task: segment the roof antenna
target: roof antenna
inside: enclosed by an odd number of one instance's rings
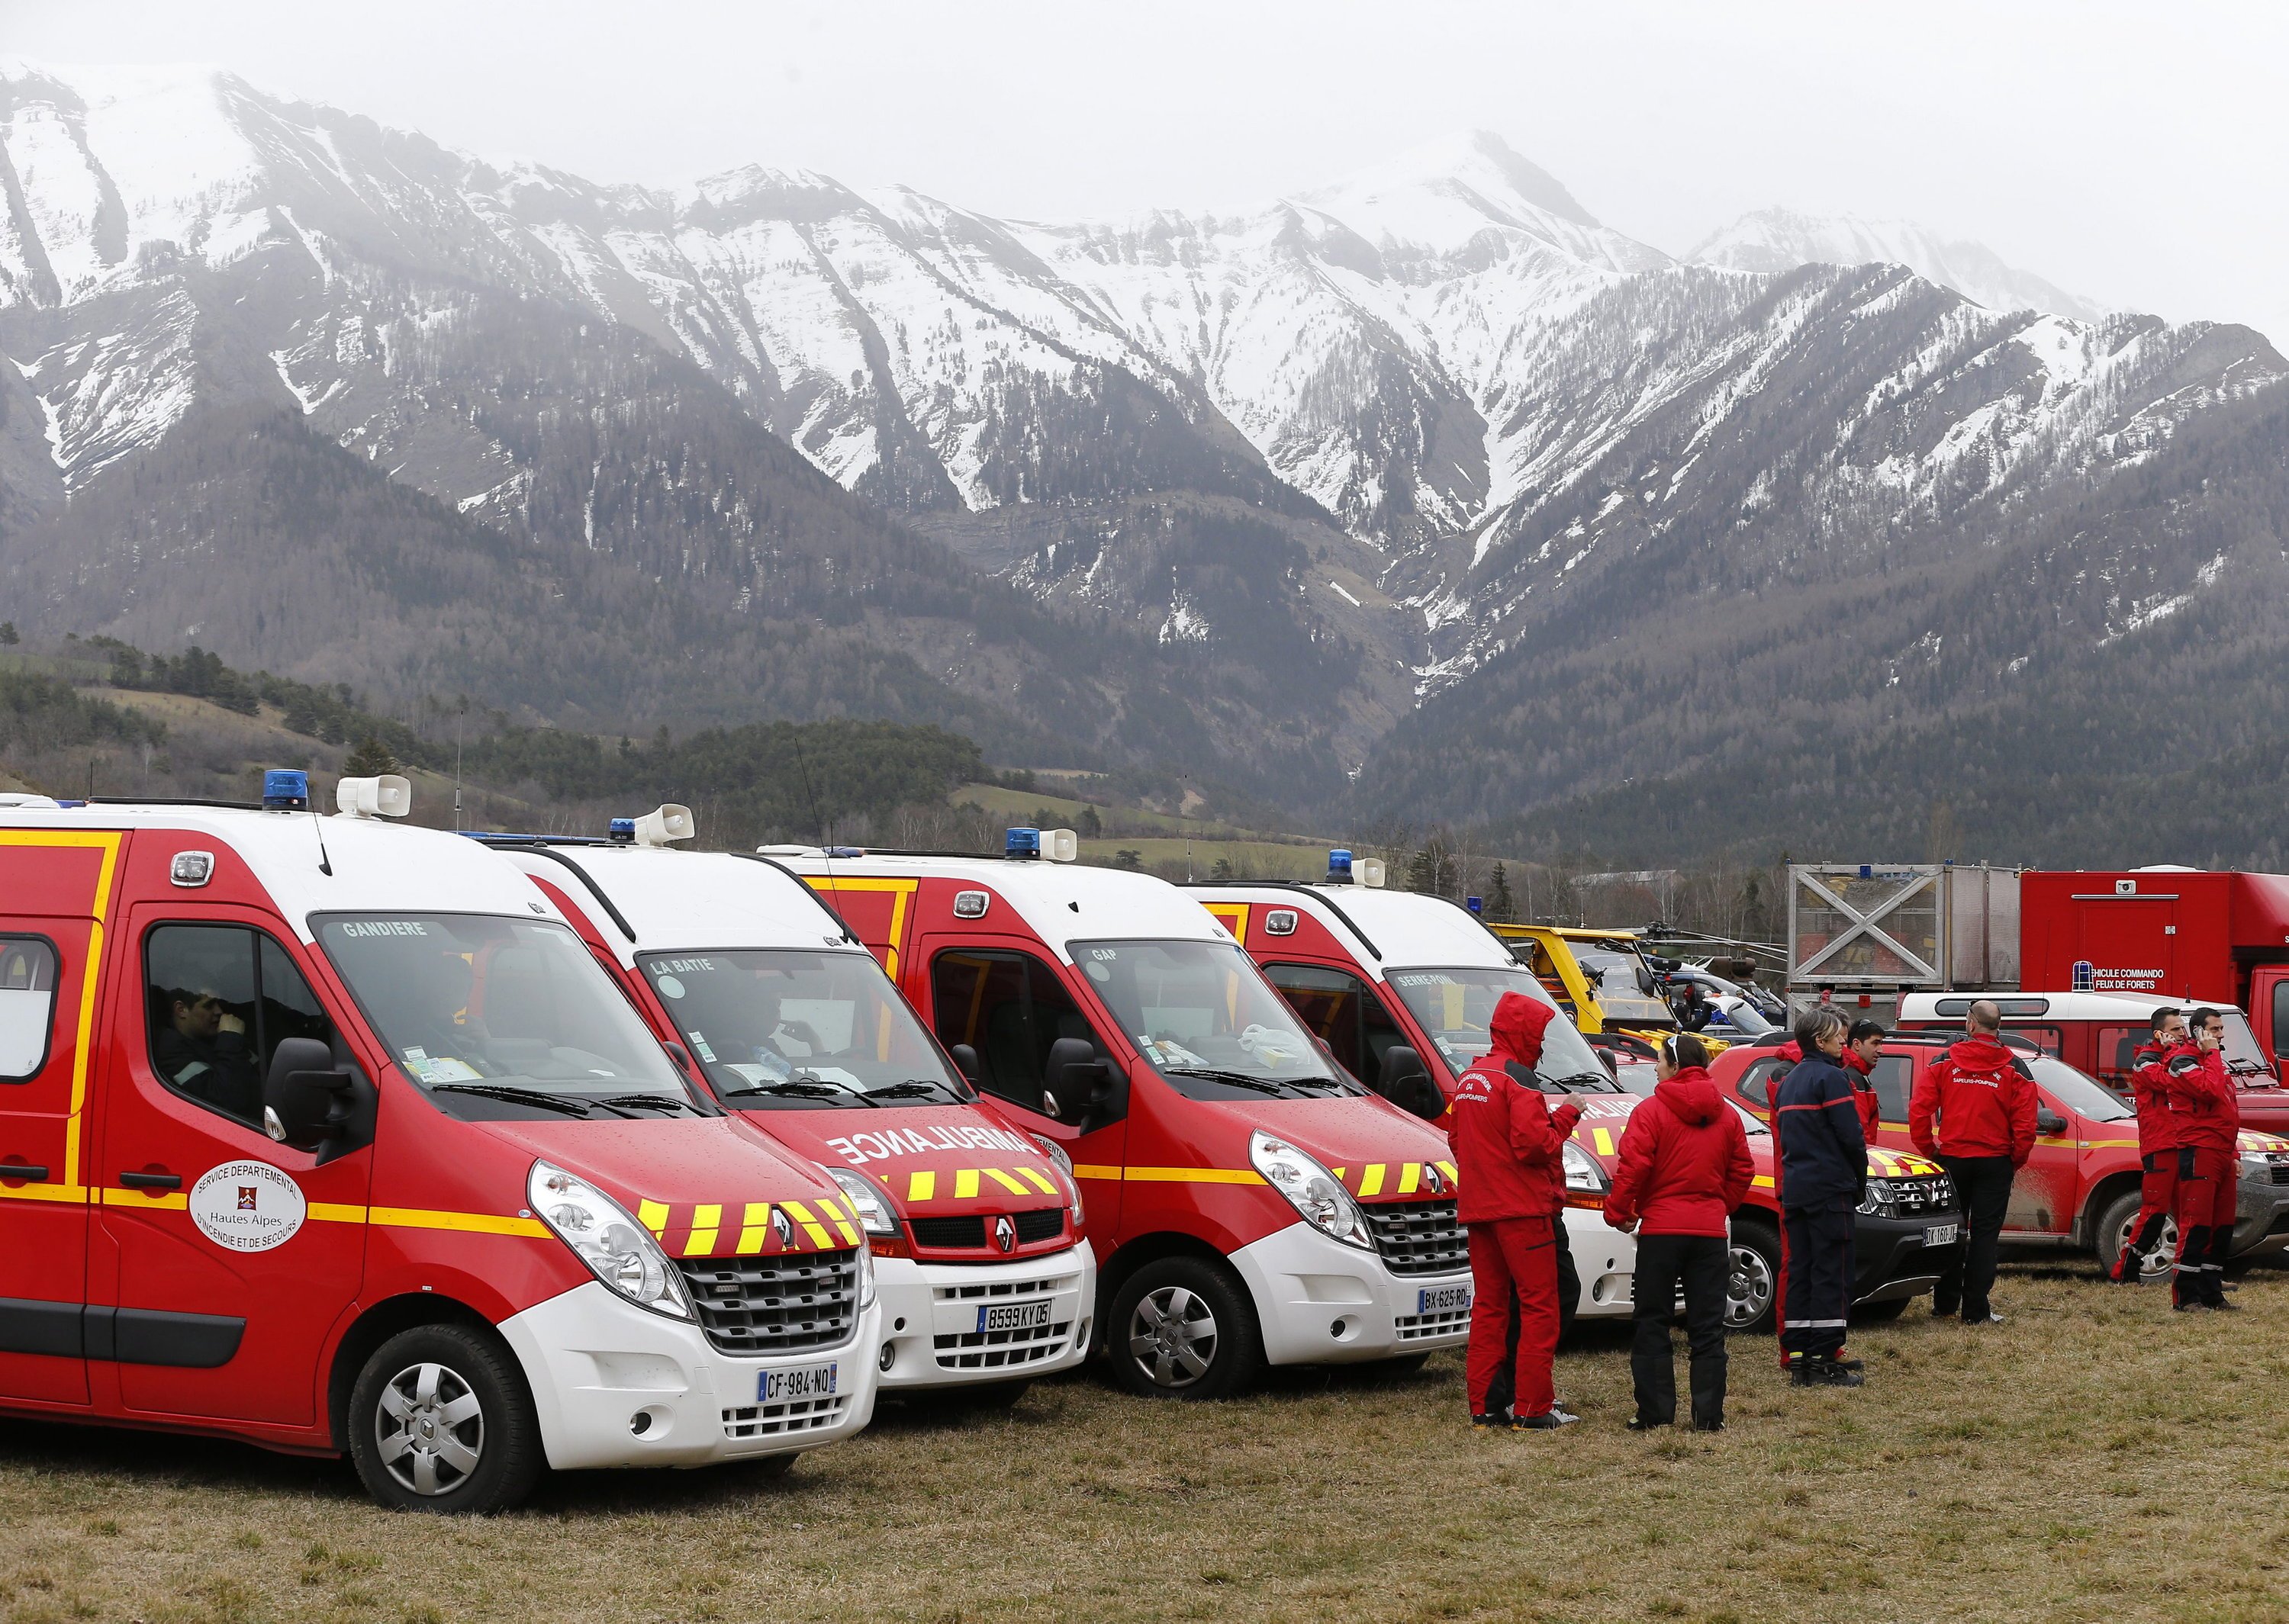
[[[824,821],[811,781],[808,773],[806,758],[800,739],[800,723],[791,724],[790,736],[799,771],[820,838],[824,861],[831,888],[834,885],[833,865],[834,849],[830,834]]]
[[[264,775],[262,805],[265,810],[295,811],[307,810],[312,814],[320,855],[319,872],[331,878],[333,873],[324,844],[322,823],[309,793],[308,773],[299,769],[267,769]]]

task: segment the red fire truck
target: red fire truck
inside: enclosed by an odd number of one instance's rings
[[[345,781],[337,817],[313,816],[303,773],[270,773],[262,806],[14,804],[0,810],[0,1200],[12,1229],[0,1254],[0,1408],[11,1413],[232,1436],[283,1451],[349,1453],[369,1491],[385,1505],[477,1512],[514,1502],[543,1467],[572,1468],[780,1457],[857,1432],[873,1407],[878,1318],[870,1254],[840,1188],[808,1161],[770,1148],[690,1085],[545,897],[509,863],[464,839],[381,822],[407,805],[403,779]]]
[[[1190,888],[1234,933],[1310,1027],[1353,1072],[1393,1097],[1411,1097],[1408,1079],[1427,1074],[1443,1101],[1488,1044],[1487,1018],[1503,991],[1551,1001],[1540,981],[1472,913],[1447,899],[1350,884],[1348,853],[1331,853],[1330,882],[1307,885],[1237,881]],[[1567,1237],[1579,1279],[1571,1307],[1583,1317],[1623,1317],[1631,1313],[1635,1243],[1603,1222],[1602,1204],[1618,1160],[1619,1140],[1640,1097],[1603,1064],[1568,1021],[1550,1025],[1539,1073],[1547,1090],[1575,1095],[1584,1114],[1566,1150]],[[1870,1172],[1886,1194],[1858,1219],[1855,1302],[1871,1318],[1894,1314],[1934,1282],[1934,1248],[1953,1242],[1958,1218],[1950,1183],[1938,1167],[1915,1156],[1871,1150]],[[1743,1332],[1768,1328],[1781,1253],[1770,1135],[1753,1116],[1748,1123],[1756,1179],[1734,1223],[1728,1326]],[[1621,1061],[1621,1074],[1649,1091],[1653,1066]]]
[[[1138,1394],[1206,1397],[1233,1392],[1271,1365],[1419,1360],[1466,1339],[1472,1284],[1445,1136],[1362,1087],[1331,1064],[1220,924],[1182,891],[1144,874],[1070,865],[1071,834],[1011,830],[1007,859],[775,848],[869,946],[997,1111],[1063,1149],[1083,1187],[1100,1266],[1098,1333],[1121,1382]]]
[[[972,1401],[1012,1402],[1033,1377],[1075,1366],[1088,1356],[1097,1277],[1078,1188],[1055,1141],[1019,1130],[971,1087],[900,998],[877,963],[813,890],[777,862],[746,854],[676,852],[664,843],[692,832],[688,812],[671,807],[651,820],[616,820],[607,840],[487,837],[555,903],[656,1031],[746,1124],[827,1172],[859,1214],[874,1255],[883,1324],[878,1361],[885,1393],[953,1389]]]

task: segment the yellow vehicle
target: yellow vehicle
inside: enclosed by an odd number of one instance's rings
[[[1679,1025],[1635,933],[1625,930],[1494,923],[1488,927],[1536,976],[1583,1035],[1633,1038],[1648,1046]],[[1703,1035],[1712,1054],[1726,1047],[1723,1040]]]

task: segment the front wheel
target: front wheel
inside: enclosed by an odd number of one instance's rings
[[[1779,1230],[1764,1220],[1744,1219],[1733,1222],[1728,1249],[1728,1273],[1725,1322],[1728,1333],[1763,1334],[1772,1332],[1782,1270]]]
[[[1258,1378],[1264,1362],[1258,1321],[1245,1286],[1225,1269],[1201,1259],[1175,1256],[1144,1265],[1125,1283],[1114,1302],[1110,1333],[1112,1362],[1121,1384],[1140,1396],[1193,1399],[1219,1399],[1244,1390]]]
[[[389,1339],[367,1359],[352,1389],[347,1421],[349,1452],[362,1480],[375,1501],[388,1508],[444,1514],[486,1515],[513,1507],[530,1493],[545,1462],[532,1403],[513,1357],[496,1337],[459,1325],[418,1326]]]
[[[2143,1201],[2141,1191],[2131,1189],[2110,1201],[2100,1218],[2095,1233],[2099,1260],[2103,1270],[2110,1276],[2125,1247],[2128,1246]],[[2174,1216],[2166,1217],[2153,1248],[2140,1259],[2140,1280],[2153,1281],[2170,1272],[2177,1250],[2178,1232]]]

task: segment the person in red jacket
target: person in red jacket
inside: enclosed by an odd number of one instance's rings
[[[1990,1301],[2003,1223],[2015,1174],[2030,1156],[2036,1136],[2037,1094],[2030,1076],[2000,1041],[2000,1014],[1992,999],[1974,1000],[1966,1015],[1966,1035],[1924,1072],[1910,1095],[1910,1134],[1918,1150],[1940,1161],[1950,1172],[1966,1214],[1966,1241],[1943,1262],[1934,1295],[1934,1318],[1959,1311],[1966,1325],[2000,1324]]]
[[[2134,1052],[2132,1085],[2142,1171],[2140,1209],[2108,1278],[2115,1283],[2136,1284],[2141,1280],[2146,1256],[2154,1248],[2175,1206],[2181,1125],[2169,1106],[2167,1062],[2181,1049],[2192,1053],[2181,1010],[2167,1006],[2156,1008],[2149,1017],[2149,1040]]]
[[[1465,1384],[1474,1425],[1550,1430],[1579,1419],[1555,1405],[1551,1372],[1560,1318],[1552,1225],[1562,1191],[1562,1148],[1581,1113],[1570,1100],[1551,1112],[1539,1090],[1519,1082],[1507,1069],[1514,1062],[1530,1070],[1540,1056],[1543,1033],[1556,1013],[1548,1004],[1505,991],[1489,1019],[1492,1047],[1463,1075],[1452,1102],[1448,1129],[1459,1174],[1458,1216],[1466,1228],[1474,1285]],[[1506,1418],[1487,1410],[1487,1395],[1497,1366],[1504,1358],[1513,1293],[1520,1321],[1514,1375],[1514,1415]]]
[[[1864,1138],[1870,1144],[1875,1142],[1879,1126],[1880,1104],[1872,1079],[1873,1069],[1881,1056],[1883,1042],[1888,1034],[1879,1023],[1863,1018],[1853,1023],[1848,1031],[1846,1047],[1838,1057],[1838,1063],[1850,1074]]]
[[[1607,1221],[1615,1230],[1638,1232],[1631,1364],[1637,1408],[1629,1429],[1642,1430],[1674,1424],[1677,1403],[1673,1352],[1668,1323],[1678,1290],[1682,1286],[1688,1340],[1692,1427],[1696,1430],[1722,1430],[1727,1362],[1724,1318],[1727,1294],[1729,1219],[1751,1186],[1753,1167],[1741,1118],[1721,1097],[1707,1070],[1707,1047],[1690,1033],[1663,1037],[1655,1059],[1660,1079],[1651,1098],[1632,1112],[1620,1142],[1617,1171],[1604,1204]]]
[[[2173,1055],[2166,1064],[2169,1102],[2181,1124],[2176,1213],[2180,1247],[2173,1274],[2173,1308],[2231,1309],[2223,1293],[2223,1266],[2230,1247],[2238,1196],[2238,1099],[2222,1055],[2223,1020],[2219,1011],[2204,1007],[2194,1011],[2190,1023],[2194,1048]]]

